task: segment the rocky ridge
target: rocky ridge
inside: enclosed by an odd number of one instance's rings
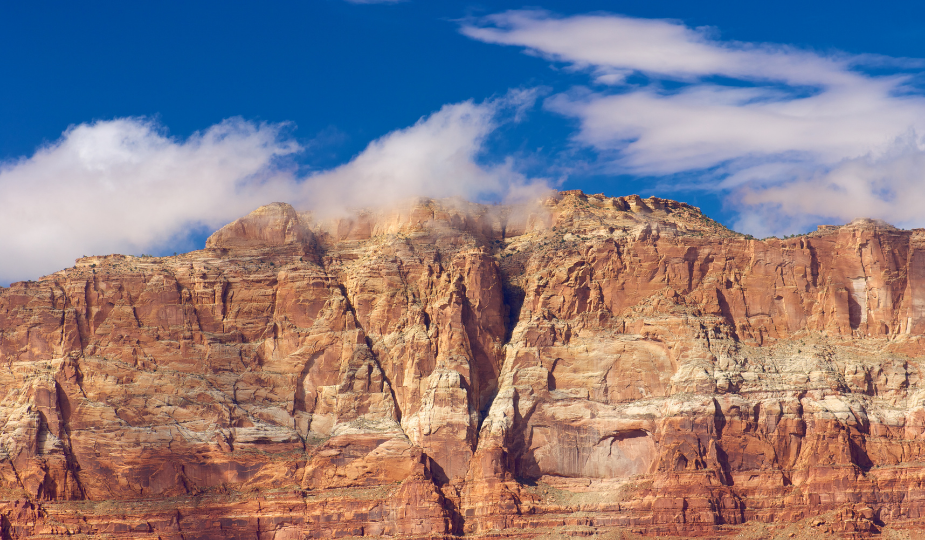
[[[706,536],[737,534],[746,524],[813,522],[817,531],[862,536],[886,529],[921,526],[925,503],[925,393],[919,382],[925,321],[925,234],[866,219],[791,239],[756,240],[727,230],[689,205],[672,201],[561,192],[535,205],[508,207],[422,199],[400,208],[321,223],[281,202],[265,206],[212,234],[204,250],[167,258],[116,256],[80,258],[75,267],[0,290],[0,538],[30,538],[82,534],[130,538],[289,538],[363,536],[512,536],[619,534]]]

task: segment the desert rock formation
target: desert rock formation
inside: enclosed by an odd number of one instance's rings
[[[107,533],[114,538],[334,538],[346,536],[535,536],[553,531],[584,536],[616,530],[649,535],[721,535],[749,523],[787,523],[812,518],[819,529],[848,536],[922,525],[925,518],[925,385],[920,381],[925,329],[925,234],[865,219],[790,239],[758,240],[729,231],[688,205],[674,201],[560,192],[533,206],[484,206],[458,201],[419,200],[397,209],[319,223],[281,202],[263,207],[215,232],[201,251],[165,258],[114,255],[79,259],[75,267],[0,290],[0,539]]]

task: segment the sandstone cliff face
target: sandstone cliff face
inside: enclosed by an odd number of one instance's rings
[[[925,506],[925,394],[919,380],[925,319],[925,233],[862,220],[798,238],[760,241],[732,233],[685,204],[653,198],[611,198],[564,191],[535,206],[508,208],[424,199],[397,210],[320,223],[282,203],[265,206],[214,233],[204,250],[169,258],[89,257],[56,274],[0,291],[0,538],[106,533],[121,538],[266,538],[482,534],[537,535],[556,530],[585,535],[617,529],[647,534],[715,535],[749,522],[794,522],[821,514],[819,529],[852,534],[919,525]]]

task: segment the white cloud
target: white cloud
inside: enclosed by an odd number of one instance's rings
[[[542,179],[529,179],[516,171],[509,159],[493,165],[482,165],[478,160],[486,139],[502,121],[516,121],[525,107],[532,105],[536,95],[531,91],[514,91],[499,99],[478,104],[470,101],[446,106],[410,127],[393,132],[373,142],[358,156],[343,166],[311,176],[305,182],[300,206],[314,208],[321,216],[343,211],[347,208],[360,208],[389,204],[416,196],[437,198],[459,196],[472,200],[505,199],[548,188]]]
[[[465,35],[485,42],[525,47],[527,51],[590,73],[599,86],[595,91],[579,87],[547,99],[547,108],[580,121],[575,140],[600,152],[612,170],[640,175],[700,174],[700,188],[721,190],[747,206],[739,223],[749,232],[795,232],[795,217],[811,211],[815,219],[849,219],[863,215],[895,220],[904,201],[879,195],[911,189],[925,198],[925,184],[913,168],[899,164],[918,160],[921,151],[913,133],[925,133],[925,97],[906,86],[910,79],[898,69],[921,68],[920,62],[863,55],[825,54],[779,45],[719,41],[707,30],[689,28],[676,21],[638,19],[616,15],[594,15],[560,18],[542,11],[510,11],[465,24],[461,30]],[[806,197],[804,192],[823,185],[837,186],[845,191],[837,197]],[[860,69],[873,64],[894,74],[873,77]],[[905,218],[907,224],[925,225],[925,215]],[[879,179],[852,185],[848,176]],[[896,146],[898,138],[913,141]],[[811,210],[804,202],[814,200]]]
[[[197,226],[216,227],[262,203],[284,196],[291,191],[292,177],[276,164],[277,159],[300,150],[297,144],[280,136],[281,126],[251,124],[240,120],[228,120],[181,142],[167,137],[149,120],[127,118],[70,127],[58,141],[37,151],[32,157],[0,165],[0,186],[4,208],[0,220],[0,282],[34,277],[72,265],[74,259],[83,255],[115,253],[139,253],[163,247],[172,240],[185,237],[189,228]]]
[[[500,123],[512,120],[535,100],[533,92],[513,92],[500,99],[479,104],[470,101],[445,107],[410,127],[385,135],[343,166],[304,178],[296,177],[288,160],[302,148],[277,125],[258,125],[238,119],[228,120],[182,141],[165,136],[158,126],[147,120],[129,118],[78,125],[67,130],[58,141],[37,151],[33,156],[0,164],[0,191],[4,208],[0,216],[0,283],[37,277],[71,265],[81,255],[152,252],[181,244],[197,226],[213,230],[263,204],[280,200],[327,215],[351,207],[375,206],[414,196],[505,197],[544,185],[539,181],[531,181],[516,172],[509,160],[491,166],[477,163],[485,140]]]
[[[925,149],[914,133],[896,141],[888,151],[879,156],[870,155],[842,161],[835,166],[810,176],[803,177],[792,174],[784,181],[770,185],[746,186],[735,194],[736,198],[752,209],[751,213],[741,216],[736,226],[748,227],[762,236],[793,228],[804,229],[827,218],[843,223],[861,216],[877,217],[904,228],[921,227],[925,221],[922,210],[925,206]]]
[[[612,82],[619,81],[614,75],[627,74],[636,71],[678,79],[688,79],[711,75],[762,80],[778,80],[793,84],[815,84],[823,80],[833,82],[852,76],[845,71],[849,58],[826,58],[812,53],[781,45],[734,43],[723,44],[711,39],[709,29],[691,29],[676,21],[643,19],[614,15],[587,15],[559,18],[545,11],[531,10],[516,10],[490,16],[462,27],[462,33],[472,38],[490,43],[522,46],[534,53],[559,61],[590,69]]]

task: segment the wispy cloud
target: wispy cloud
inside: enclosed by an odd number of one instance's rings
[[[710,29],[692,29],[677,21],[641,19],[605,14],[561,18],[544,11],[510,11],[463,24],[461,31],[471,38],[491,43],[524,47],[526,51],[588,73],[596,88],[577,87],[547,99],[548,109],[578,119],[581,127],[574,140],[597,150],[613,171],[642,175],[699,174],[699,188],[721,190],[743,205],[739,225],[754,233],[791,232],[807,222],[790,218],[807,215],[806,200],[813,200],[811,215],[818,219],[848,219],[864,215],[923,225],[925,218],[897,212],[906,202],[891,194],[912,190],[925,199],[925,183],[916,168],[902,165],[916,161],[925,148],[925,98],[910,87],[910,71],[922,69],[922,61],[813,51],[782,45],[720,41]],[[873,76],[864,71],[872,66],[892,74]],[[838,195],[805,198],[806,190]]]
[[[613,15],[586,15],[561,18],[545,11],[533,10],[519,10],[492,15],[463,26],[461,30],[464,35],[484,42],[526,47],[532,53],[590,70],[604,83],[622,82],[618,77],[640,72],[676,79],[694,80],[704,76],[717,75],[736,78],[784,81],[791,84],[814,84],[822,80],[832,81],[846,78],[845,68],[850,58],[825,58],[813,53],[781,45],[720,42],[711,37],[711,28],[692,29],[677,21],[644,19]]]
[[[71,265],[76,257],[95,254],[153,252],[183,242],[194,228],[213,230],[263,204],[281,200],[326,216],[350,208],[377,206],[413,196],[461,196],[472,199],[510,197],[529,189],[543,189],[543,180],[531,180],[518,173],[510,160],[487,164],[480,161],[485,140],[499,124],[516,120],[518,113],[535,102],[533,91],[514,91],[501,98],[481,103],[468,101],[447,106],[407,128],[390,133],[372,143],[346,165],[304,177],[296,175],[293,158],[303,149],[284,125],[264,125],[233,118],[183,140],[168,137],[162,128],[149,120],[129,118],[78,125],[67,130],[58,141],[38,150],[33,156],[0,164],[0,187],[5,209],[0,219],[0,282],[37,277]]]

